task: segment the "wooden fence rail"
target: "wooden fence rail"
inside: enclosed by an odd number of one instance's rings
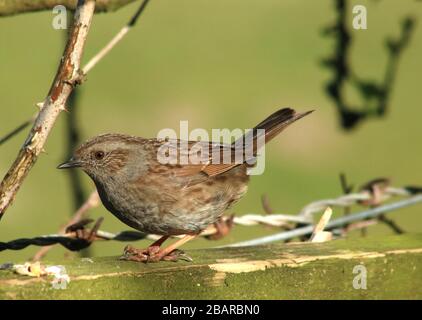
[[[71,281],[62,287],[54,286],[52,276],[32,277],[17,275],[9,270],[0,270],[0,299],[183,299],[372,299],[422,299],[422,234],[408,234],[399,236],[376,237],[354,240],[339,240],[317,244],[304,243],[278,244],[252,247],[194,250],[189,251],[195,262],[162,262],[154,264],[148,264],[119,261],[117,257],[78,259],[67,261],[45,261],[46,265],[63,264]]]

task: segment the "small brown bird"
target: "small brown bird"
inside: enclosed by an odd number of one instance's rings
[[[91,177],[95,184],[104,206],[120,220],[131,227],[143,232],[162,235],[162,237],[146,249],[142,250],[127,246],[123,258],[136,261],[155,261],[164,260],[173,261],[188,257],[177,248],[195,237],[209,225],[216,222],[226,209],[230,208],[235,203],[246,193],[249,179],[247,169],[251,162],[245,156],[243,162],[235,161],[235,155],[240,145],[244,155],[248,133],[231,145],[206,142],[206,146],[212,151],[209,156],[217,151],[219,159],[227,149],[232,158],[227,161],[209,161],[205,163],[162,163],[157,155],[162,151],[163,145],[168,150],[166,154],[176,151],[179,161],[183,152],[180,140],[147,139],[121,134],[103,134],[89,140],[79,147],[70,160],[57,167],[63,169],[79,167]],[[253,144],[253,157],[257,154],[258,129],[265,129],[265,144],[292,123],[312,112],[298,113],[288,107],[277,111],[260,123],[251,131]],[[161,244],[171,235],[186,235],[167,248],[161,249]],[[197,142],[190,141],[185,143],[190,151]]]

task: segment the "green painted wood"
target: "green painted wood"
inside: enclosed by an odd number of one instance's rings
[[[66,289],[53,289],[51,277],[34,278],[17,275],[9,271],[0,271],[0,299],[182,299],[422,299],[422,234],[407,234],[407,235],[351,240],[338,240],[320,244],[277,244],[268,246],[222,249],[190,250],[189,254],[193,257],[194,262],[164,262],[149,264],[121,261],[116,257],[77,259],[69,261],[45,261],[44,264],[63,264],[71,280]],[[353,273],[354,268],[360,270],[363,265],[367,271],[366,289],[356,289],[353,285],[354,277],[361,276],[361,272]],[[359,277],[356,283],[362,285]]]

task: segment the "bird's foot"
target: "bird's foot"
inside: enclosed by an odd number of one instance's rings
[[[160,250],[160,246],[151,246],[146,249],[139,249],[134,247],[130,245],[127,245],[124,249],[123,255],[119,258],[122,260],[134,261],[143,262],[147,262],[149,257],[154,255]]]
[[[183,251],[179,249],[175,249],[169,253],[164,255],[159,252],[158,253],[151,256],[149,256],[149,258],[147,262],[170,261],[175,262],[182,260],[183,261],[192,262],[193,260],[192,258]]]
[[[141,262],[146,262],[144,263],[152,262],[167,261],[171,261],[175,262],[181,260],[191,262],[192,258],[182,251],[183,250],[176,249],[167,254],[163,254],[159,246],[151,246],[146,249],[138,249],[129,245],[125,247],[123,255],[119,258],[122,260]]]

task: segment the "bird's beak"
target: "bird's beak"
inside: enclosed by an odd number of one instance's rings
[[[65,169],[81,167],[82,165],[83,164],[79,161],[72,158],[67,161],[63,163],[58,166],[57,165],[57,169]]]

